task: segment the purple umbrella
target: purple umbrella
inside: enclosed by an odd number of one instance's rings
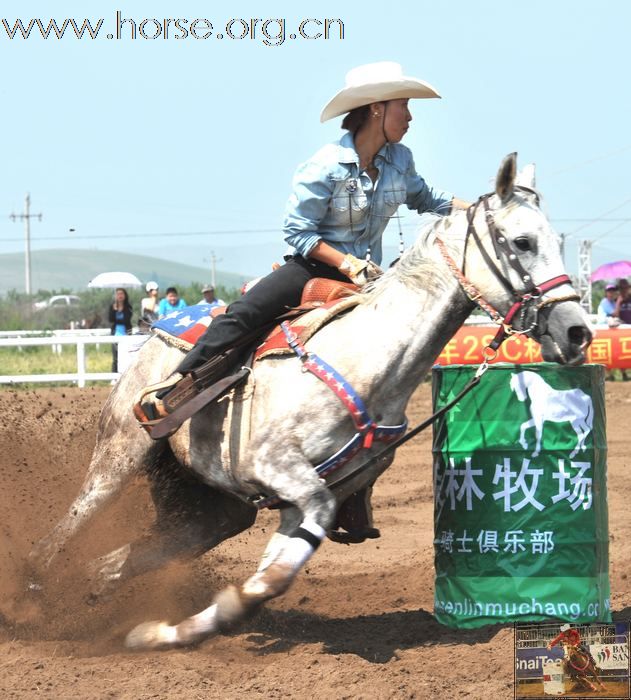
[[[592,282],[599,280],[614,280],[631,276],[631,261],[617,261],[615,262],[607,263],[600,266],[592,273],[590,278]]]

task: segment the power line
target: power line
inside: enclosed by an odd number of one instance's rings
[[[165,237],[189,237],[220,235],[244,235],[274,233],[282,233],[280,228],[272,229],[232,230],[200,231],[201,232],[175,232],[124,234],[106,234],[86,235],[79,237],[66,235],[62,236],[44,237],[33,239],[39,241],[82,240],[117,239],[121,238],[128,239],[132,238]],[[4,238],[3,242],[13,242],[20,241],[20,238]]]
[[[606,218],[600,217],[598,218],[551,218],[548,220],[555,222],[598,222],[602,221],[607,222],[627,222],[631,221],[631,218]]]
[[[587,228],[597,222],[600,221],[609,214],[621,208],[630,202],[631,202],[631,197],[629,197],[620,204],[605,212],[599,217],[590,221],[582,226],[580,226],[570,233],[569,235],[574,235],[578,232]]]
[[[225,235],[226,236],[235,236],[265,234],[282,234],[282,227],[278,227],[270,229],[227,229],[223,230],[163,232],[131,233],[112,233],[77,236],[73,235],[51,236],[31,238],[32,241],[42,242],[63,241],[80,241],[124,239],[137,239],[167,237],[192,237]],[[619,223],[631,223],[631,218],[616,218],[598,217],[596,218],[551,218],[550,222],[585,222],[589,225],[596,222]],[[420,225],[418,220],[404,220],[401,226],[405,228],[416,228]],[[21,242],[22,238],[2,238],[0,243]],[[568,238],[588,226],[583,226],[566,235]],[[630,198],[610,211],[620,208],[631,200]],[[605,233],[620,228],[616,226]],[[23,219],[23,214],[18,216]],[[602,234],[599,238],[606,235]]]
[[[547,174],[547,176],[551,176],[559,174],[580,168],[598,161],[606,159],[627,151],[631,149],[631,143],[621,148],[594,157],[588,160],[573,164]]]
[[[603,233],[596,237],[592,239],[592,243],[594,243],[598,241],[614,231],[620,229],[623,225],[625,222],[623,221],[609,229]]]

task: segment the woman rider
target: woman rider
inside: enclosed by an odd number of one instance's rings
[[[400,143],[407,131],[412,118],[408,108],[408,99],[440,97],[427,82],[404,75],[400,65],[391,61],[358,66],[347,74],[345,87],[332,98],[322,111],[321,122],[346,114],[341,127],[347,131],[339,141],[325,146],[297,169],[286,211],[283,230],[292,252],[284,264],[264,278],[229,306],[225,314],[217,317],[176,369],[180,375],[186,375],[251,332],[268,324],[290,307],[299,306],[303,288],[311,278],[322,277],[362,285],[379,274],[382,255],[382,233],[401,203],[419,212],[450,213],[453,206],[465,208],[468,204],[449,193],[431,188],[416,171],[411,151]],[[151,417],[165,413],[156,396]],[[352,521],[346,529],[363,530]]]
[[[346,75],[346,86],[331,99],[321,114],[322,122],[346,113],[341,127],[347,131],[338,142],[325,146],[297,170],[287,206],[283,230],[293,253],[284,264],[259,282],[244,295],[228,307],[226,314],[216,318],[178,367],[177,372],[184,376],[230,346],[251,331],[264,326],[288,308],[299,305],[303,287],[312,277],[323,277],[362,285],[379,274],[382,254],[382,234],[390,218],[403,203],[420,213],[429,212],[448,214],[453,206],[466,207],[468,203],[455,198],[451,194],[431,188],[416,171],[410,150],[400,143],[412,118],[408,108],[408,99],[440,97],[429,84],[417,79],[404,76],[400,65],[391,61],[362,65]]]
[[[550,650],[558,643],[567,644],[576,647],[588,656],[594,666],[596,666],[596,663],[587,645],[581,641],[580,633],[578,629],[572,627],[567,623],[560,626],[560,633],[547,645],[547,649]]]

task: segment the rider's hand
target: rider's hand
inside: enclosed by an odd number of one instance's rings
[[[346,254],[342,262],[338,267],[339,271],[345,275],[355,284],[361,287],[370,281],[375,279],[381,275],[382,271],[376,264],[371,261],[361,260],[350,254]]]

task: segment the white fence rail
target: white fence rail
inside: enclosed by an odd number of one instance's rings
[[[76,373],[43,374],[0,375],[0,384],[63,382],[76,382],[79,387],[85,387],[86,381],[99,381],[114,380],[119,377],[121,373],[105,372],[87,372],[86,357],[86,345],[118,344],[119,370],[123,371],[129,363],[129,355],[137,351],[150,336],[138,334],[126,336],[98,335],[64,331],[63,333],[45,337],[0,337],[0,348],[12,347],[19,348],[31,346],[51,346],[53,352],[60,352],[61,346],[70,345],[76,346]]]
[[[0,375],[0,384],[63,382],[76,382],[79,387],[84,387],[87,381],[98,381],[115,380],[134,358],[134,354],[150,336],[136,333],[126,336],[111,336],[109,329],[76,329],[74,330],[40,331],[0,331],[0,347],[14,347],[20,350],[28,346],[51,346],[53,353],[60,354],[65,345],[76,346],[77,373],[69,373],[26,375]],[[114,344],[119,344],[118,357],[119,373],[108,372],[98,373],[86,371],[85,345]],[[484,325],[485,318],[478,315],[467,318],[466,325]]]

